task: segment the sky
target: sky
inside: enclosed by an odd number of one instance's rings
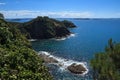
[[[54,18],[120,18],[120,0],[0,0],[0,13],[3,13],[6,19],[7,18],[33,18],[39,16],[48,16]]]

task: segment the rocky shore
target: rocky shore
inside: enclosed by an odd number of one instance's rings
[[[54,56],[49,54],[49,53],[42,51],[40,51],[38,55],[41,57],[39,58],[41,58],[45,61],[43,62],[50,64],[48,63],[53,64],[54,64],[60,67],[62,67],[66,70],[70,71],[71,73],[78,74],[85,74],[89,71],[88,70],[84,63],[74,61],[60,58]]]

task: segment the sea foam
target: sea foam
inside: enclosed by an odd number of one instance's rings
[[[81,65],[87,70],[82,74],[80,75],[84,75],[88,73],[87,64],[86,62],[81,62],[67,59],[62,58],[52,55],[48,52],[44,51],[39,51],[38,55],[41,54],[45,55],[49,57],[51,57],[59,62],[57,63],[50,63],[58,66],[60,70],[65,71],[66,71],[68,66],[72,65],[74,63],[78,65],[80,64]]]
[[[75,37],[75,34],[71,33],[72,34],[65,36],[67,37],[55,38],[56,41],[60,41],[65,40],[68,38],[73,37]]]
[[[33,41],[37,41],[37,39],[30,39],[28,40],[32,42]]]

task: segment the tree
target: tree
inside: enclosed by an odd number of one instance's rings
[[[115,44],[114,45],[112,40],[111,38],[108,42],[108,46],[106,47],[106,51],[102,53],[98,53],[94,56],[96,57],[91,60],[91,64],[93,71],[93,76],[94,80],[97,80],[95,79],[100,80],[120,80],[120,71],[119,73],[120,67],[120,62],[119,64],[120,58],[120,43]]]

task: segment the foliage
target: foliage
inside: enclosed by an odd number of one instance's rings
[[[65,25],[65,26],[69,28],[73,28],[76,27],[71,21],[65,20],[61,22]]]
[[[96,54],[94,59],[91,60],[91,65],[93,69],[93,76],[94,80],[97,80],[95,79],[100,80],[120,80],[120,62],[119,64],[120,58],[120,43],[115,44],[115,43],[112,42],[112,40],[111,38],[108,42],[108,47],[106,47],[105,52],[99,53]]]
[[[38,56],[34,50],[32,50],[29,42],[25,37],[25,36],[21,34],[19,30],[17,28],[13,27],[8,23],[5,21],[0,19],[0,80],[52,80],[52,78],[48,71],[48,70],[43,64],[43,60]]]

